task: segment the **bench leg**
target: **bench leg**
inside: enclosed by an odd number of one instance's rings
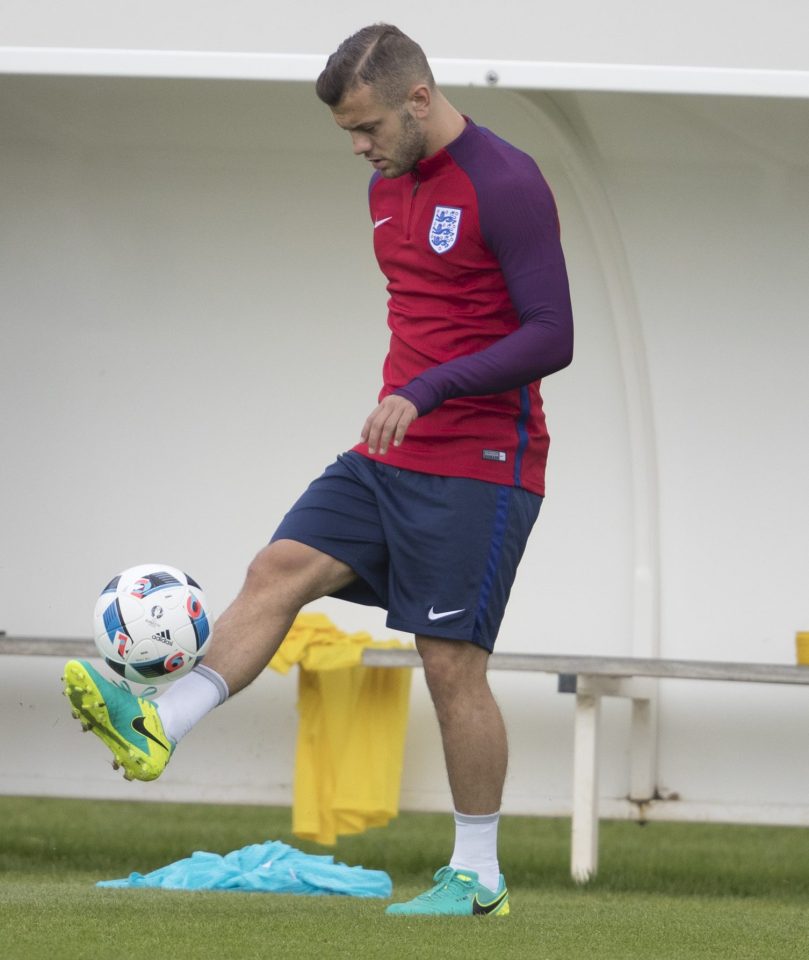
[[[655,700],[645,699],[633,699],[632,704],[630,747],[631,762],[629,800],[642,804],[652,800],[656,792],[656,775],[657,705]]]
[[[601,696],[592,694],[576,694],[574,737],[573,794],[571,874],[576,883],[585,883],[596,874],[598,866],[598,745]]]

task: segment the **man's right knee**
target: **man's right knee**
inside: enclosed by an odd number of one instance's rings
[[[278,540],[269,544],[258,553],[248,567],[245,589],[251,593],[262,593],[266,591],[284,595],[299,606],[334,592],[349,584],[357,576],[349,566],[333,557],[305,544],[291,540]]]

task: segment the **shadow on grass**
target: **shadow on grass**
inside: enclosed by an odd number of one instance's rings
[[[599,876],[579,888],[570,877],[570,820],[504,816],[500,829],[500,861],[510,885],[542,889],[612,892],[661,893],[666,895],[755,897],[805,900],[809,895],[809,831],[799,828],[708,824],[603,822],[601,826]],[[375,864],[402,879],[427,875],[449,857],[452,843],[451,818],[443,815],[405,814],[377,837],[342,838],[338,847],[343,858],[373,854]]]
[[[298,840],[290,831],[290,811],[284,808],[0,797],[0,814],[5,828],[0,835],[0,872],[57,877],[71,872],[89,873],[100,880],[126,876],[133,871],[145,873],[204,849],[223,854],[253,843],[280,839],[306,852],[332,854],[337,861],[388,871],[397,883],[426,884],[433,872],[450,858],[453,836],[451,815],[404,813],[388,827],[341,839],[333,849]],[[601,826],[600,875],[580,890],[582,897],[591,892],[635,892],[704,897],[753,897],[783,901],[809,898],[809,832],[801,828],[655,823],[642,827],[626,822],[603,822]],[[500,859],[511,887],[565,891],[577,890],[569,875],[570,821],[506,816],[500,826]]]

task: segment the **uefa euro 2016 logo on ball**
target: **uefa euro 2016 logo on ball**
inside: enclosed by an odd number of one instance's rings
[[[94,639],[99,652],[108,666],[126,680],[144,684],[165,684],[187,673],[204,657],[211,633],[211,625],[204,594],[198,583],[178,568],[162,564],[141,564],[127,569],[111,580],[101,593],[96,603]]]

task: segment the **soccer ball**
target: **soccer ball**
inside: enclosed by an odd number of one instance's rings
[[[169,682],[190,671],[204,656],[211,633],[210,620],[203,591],[191,577],[174,567],[162,564],[145,564],[129,568],[112,579],[100,594],[95,606],[95,643],[107,665],[126,680],[144,684],[161,684]]]

